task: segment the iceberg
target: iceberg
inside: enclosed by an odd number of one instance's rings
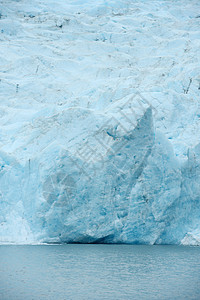
[[[196,1],[186,1],[180,6],[179,1],[116,1],[57,1],[56,6],[53,1],[19,1],[2,1],[0,8],[1,47],[0,52],[1,75],[0,130],[0,243],[30,244],[35,243],[112,243],[200,245],[200,108],[198,100],[200,87],[199,66],[200,48],[198,11],[200,6]]]

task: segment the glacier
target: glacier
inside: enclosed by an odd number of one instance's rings
[[[28,244],[41,243],[112,243],[200,245],[200,34],[200,3],[196,0],[111,1],[101,0],[94,1],[88,0],[43,0],[2,0],[0,6],[0,91],[0,243]]]

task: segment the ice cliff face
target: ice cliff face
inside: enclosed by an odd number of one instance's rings
[[[200,83],[200,6],[199,1],[114,1],[48,1],[2,1],[0,7],[0,43],[0,87],[1,91],[0,108],[0,243],[73,242],[110,242],[158,244],[163,243],[199,245],[200,241],[200,109],[199,101]]]

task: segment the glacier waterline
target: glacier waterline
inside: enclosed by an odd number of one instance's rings
[[[37,242],[94,242],[100,240],[107,242],[140,243],[154,244],[167,243],[199,244],[200,239],[199,170],[199,141],[200,133],[199,114],[199,34],[198,1],[153,1],[149,2],[99,1],[94,4],[90,1],[76,2],[59,0],[56,6],[50,1],[25,1],[21,2],[3,1],[1,5],[1,61],[2,69],[1,88],[3,92],[1,97],[0,184],[0,242],[28,243]],[[90,165],[85,155],[82,159],[78,152],[83,152],[85,148],[95,150],[94,162]],[[130,112],[127,102],[135,110]],[[109,151],[105,150],[105,146],[109,146]],[[122,113],[129,118],[129,123]]]

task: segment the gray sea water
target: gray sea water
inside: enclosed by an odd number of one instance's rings
[[[0,246],[0,299],[4,300],[55,299],[53,300],[76,299],[169,299],[200,299],[200,247],[168,246],[112,245],[85,245],[75,244],[73,245],[53,245],[31,246]]]

